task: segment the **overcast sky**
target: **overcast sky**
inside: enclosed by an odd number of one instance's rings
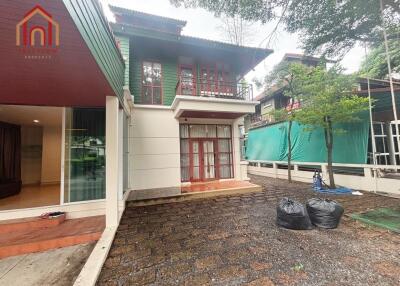
[[[195,9],[177,8],[170,4],[168,0],[100,0],[105,4],[109,4],[148,13],[187,21],[187,25],[183,28],[183,34],[203,38],[222,41],[226,40],[220,28],[223,23],[211,13],[199,8]],[[275,52],[268,57],[246,76],[247,81],[251,81],[254,77],[260,78],[266,75],[271,68],[280,61],[285,53],[302,53],[299,41],[297,36],[283,31],[280,31],[275,41],[272,42],[268,48],[272,48]],[[348,72],[353,72],[357,70],[365,53],[363,48],[358,47],[353,49],[343,60],[342,64]],[[247,45],[258,47],[258,46],[265,47],[265,39],[274,26],[273,24],[263,25],[255,24],[254,31],[251,41]],[[109,15],[107,9],[105,13]]]

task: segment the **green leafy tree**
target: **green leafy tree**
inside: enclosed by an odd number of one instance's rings
[[[342,56],[359,41],[376,42],[382,41],[382,20],[380,6],[380,0],[239,0],[235,1],[217,0],[170,0],[170,2],[178,6],[183,5],[187,7],[200,7],[213,12],[218,16],[224,14],[230,16],[240,15],[244,20],[276,23],[276,27],[283,25],[288,32],[300,34],[304,50],[309,53],[319,52],[329,56]],[[400,26],[400,0],[383,0],[384,8],[384,15],[387,28]],[[273,32],[279,30],[275,28]]]
[[[334,146],[333,134],[336,132],[344,131],[339,129],[337,124],[352,122],[360,120],[359,116],[362,111],[368,110],[369,106],[368,98],[358,96],[353,93],[354,83],[354,77],[343,74],[341,68],[335,67],[328,70],[321,67],[311,68],[305,70],[297,69],[298,77],[302,79],[299,88],[301,94],[302,104],[301,109],[296,112],[296,120],[301,124],[307,125],[307,128],[322,128],[324,131],[325,143],[327,151],[327,158],[330,188],[336,188],[335,184],[332,166],[333,159],[332,155]]]
[[[289,98],[289,104],[281,109],[275,110],[270,113],[276,121],[287,121],[288,123],[287,139],[288,151],[287,159],[288,167],[288,180],[290,184],[292,181],[291,177],[292,157],[292,142],[291,137],[293,121],[296,121],[296,113],[295,104],[300,99],[302,82],[308,68],[302,64],[298,63],[291,63],[284,61],[275,66],[271,72],[266,78],[266,85],[270,87],[281,88],[283,89],[283,95]]]
[[[368,54],[365,60],[362,62],[359,74],[363,76],[371,78],[384,79],[388,78],[388,71],[387,60],[385,52],[385,47],[383,43],[373,46],[371,50]],[[400,74],[400,38],[388,41],[389,52],[391,61],[392,73],[396,74]]]

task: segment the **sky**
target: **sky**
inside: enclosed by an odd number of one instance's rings
[[[108,18],[112,21],[112,14],[107,9],[108,4],[157,15],[188,21],[182,32],[185,36],[186,35],[220,41],[227,41],[220,27],[222,24],[221,20],[215,17],[212,13],[200,8],[190,9],[182,7],[178,8],[170,4],[169,0],[101,0]],[[284,53],[302,53],[300,42],[298,36],[284,31],[279,31],[274,41],[272,41],[268,47],[275,51],[258,65],[246,76],[246,80],[251,82],[253,78],[263,78],[283,57]],[[250,29],[253,31],[251,39],[246,45],[257,47],[265,47],[266,43],[265,39],[274,27],[273,23],[262,25],[257,23]],[[359,47],[355,47],[345,56],[341,63],[348,73],[353,72],[357,70],[365,54],[364,48]]]

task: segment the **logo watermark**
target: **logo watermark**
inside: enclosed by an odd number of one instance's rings
[[[52,15],[39,5],[37,5],[26,13],[20,22],[17,23],[16,28],[16,45],[21,53],[24,54],[26,59],[51,59],[52,55],[56,53],[60,44],[60,26],[58,22],[53,19]],[[41,18],[42,24],[39,23],[39,18]]]

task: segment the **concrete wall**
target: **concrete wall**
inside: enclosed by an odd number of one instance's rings
[[[180,164],[180,148],[179,123],[214,124],[228,124],[232,126],[233,136],[233,157],[234,179],[243,180],[247,179],[247,174],[243,175],[241,171],[240,148],[240,136],[239,125],[243,124],[243,118],[235,120],[219,119],[196,119],[192,118],[182,119],[175,119],[174,112],[170,107],[156,106],[139,106],[137,104],[133,110],[133,121],[129,126],[128,144],[129,146],[129,189],[134,190],[174,187],[181,185]]]
[[[43,145],[42,153],[41,176],[41,184],[59,183],[61,174],[61,150],[62,130],[61,126],[57,127],[44,126],[43,129],[43,134],[42,147]]]
[[[133,122],[129,128],[129,177],[129,185],[132,190],[180,186],[180,152],[179,129],[179,122],[174,117],[174,112],[168,107],[156,106],[150,107],[135,107],[133,110]]]
[[[399,180],[381,177],[380,176],[374,177],[374,165],[352,164],[340,164],[334,163],[333,166],[350,168],[363,168],[364,170],[363,174],[359,175],[345,174],[335,174],[335,182],[337,186],[343,186],[357,190],[388,193],[389,194],[400,195],[400,187]],[[254,166],[248,166],[248,173],[250,174],[282,179],[287,179],[287,170],[278,168],[278,164],[285,164],[284,162],[262,161],[250,161]],[[299,166],[317,166],[319,165],[322,170],[322,175],[325,182],[329,185],[329,179],[327,171],[327,163],[305,163],[293,162],[294,169],[291,174],[294,181],[309,183],[311,188],[314,171],[303,171],[299,170]],[[393,170],[400,169],[398,166],[389,166],[376,167],[379,169],[386,170],[391,169]],[[267,163],[267,166],[262,166],[262,163]]]

